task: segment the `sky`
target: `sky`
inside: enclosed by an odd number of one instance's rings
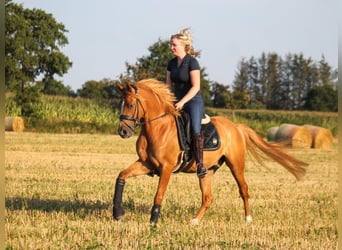
[[[68,31],[66,35],[70,43],[60,50],[72,61],[73,65],[63,77],[55,77],[74,90],[80,89],[85,82],[91,80],[99,81],[105,78],[116,79],[126,71],[125,63],[134,64],[138,58],[149,55],[148,48],[160,39],[166,40],[183,28],[190,27],[193,35],[195,49],[202,51],[199,60],[201,67],[205,67],[209,80],[228,85],[232,83],[238,67],[238,63],[244,58],[248,60],[252,57],[259,58],[263,52],[268,53],[276,53],[283,58],[288,54],[303,54],[305,58],[310,58],[317,62],[323,57],[333,69],[338,68],[338,0],[194,0],[174,0],[170,1],[156,0],[100,0],[96,1],[84,0],[62,0],[54,1],[32,0],[12,0],[29,9],[35,8],[42,9],[47,13],[51,13],[58,23],[63,23]]]

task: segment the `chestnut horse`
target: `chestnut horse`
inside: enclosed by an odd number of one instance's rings
[[[116,180],[113,202],[113,217],[117,220],[121,219],[124,214],[122,206],[122,196],[126,179],[136,176],[152,173],[156,170],[159,174],[159,181],[151,212],[150,223],[157,223],[162,202],[172,173],[180,164],[183,152],[179,143],[175,118],[180,113],[174,109],[175,97],[165,84],[154,79],[146,79],[133,84],[128,83],[124,86],[117,83],[117,87],[122,93],[120,119],[118,133],[123,138],[131,137],[135,128],[140,126],[141,130],[136,143],[136,149],[139,159],[133,163],[127,168],[120,172]],[[224,162],[229,167],[238,185],[240,194],[244,205],[245,218],[247,222],[252,221],[248,198],[248,187],[244,176],[245,160],[248,149],[255,160],[262,162],[262,156],[267,156],[281,165],[291,173],[299,180],[305,175],[307,164],[283,152],[279,146],[265,142],[256,132],[246,125],[234,123],[220,116],[211,117],[211,121],[216,128],[221,140],[218,150],[204,151],[204,164],[209,170],[207,175],[203,178],[199,178],[199,183],[202,194],[202,203],[200,208],[192,221],[193,224],[198,224],[211,204],[213,198],[211,184],[213,175]],[[196,164],[192,163],[190,167],[181,172],[196,173]]]

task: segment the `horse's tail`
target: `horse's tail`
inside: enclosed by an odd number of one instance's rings
[[[308,164],[293,157],[284,152],[279,144],[272,144],[268,143],[251,128],[243,124],[237,124],[237,128],[242,132],[245,138],[246,144],[247,149],[258,162],[262,163],[265,154],[267,156],[281,165],[285,168],[296,177],[297,180],[301,180],[306,172],[306,168]]]

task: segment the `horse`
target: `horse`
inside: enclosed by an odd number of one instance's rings
[[[136,142],[136,151],[139,158],[125,169],[120,172],[116,179],[113,200],[113,219],[120,220],[125,212],[122,206],[122,196],[126,179],[133,177],[158,172],[159,178],[157,190],[154,197],[150,220],[150,224],[156,224],[160,215],[161,205],[171,176],[182,160],[183,151],[180,145],[177,132],[176,119],[180,116],[180,112],[175,109],[174,104],[176,100],[175,96],[164,83],[154,79],[145,79],[136,83],[116,84],[117,89],[121,92],[121,109],[119,119],[118,133],[123,139],[133,136],[135,128],[140,127],[140,133]],[[217,150],[204,151],[204,164],[209,171],[204,178],[199,178],[199,184],[202,196],[202,202],[200,208],[191,221],[192,224],[198,224],[211,204],[213,199],[211,183],[213,176],[223,163],[228,166],[238,186],[240,195],[243,201],[245,221],[250,223],[252,219],[250,212],[248,187],[244,174],[246,155],[249,151],[254,159],[261,163],[265,160],[265,156],[278,163],[291,173],[297,180],[301,180],[305,174],[308,164],[295,158],[284,151],[280,145],[267,142],[251,128],[243,124],[237,124],[221,116],[212,116],[211,121],[216,128],[220,137],[221,142]],[[180,172],[189,173],[196,173],[196,165],[194,161]]]

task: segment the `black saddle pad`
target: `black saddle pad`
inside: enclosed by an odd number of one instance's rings
[[[190,126],[190,121],[189,116],[187,113],[183,112],[181,117],[176,118],[178,130],[178,135],[180,143],[182,149],[187,151],[191,149],[192,147],[192,138]],[[215,150],[219,148],[220,144],[220,138],[216,128],[211,122],[210,122],[206,124],[202,124],[201,130],[204,136],[204,150]]]
[[[202,125],[201,129],[204,136],[204,150],[215,150],[219,148],[220,144],[220,139],[219,135],[215,126],[210,122],[211,123],[206,124],[202,124]]]

